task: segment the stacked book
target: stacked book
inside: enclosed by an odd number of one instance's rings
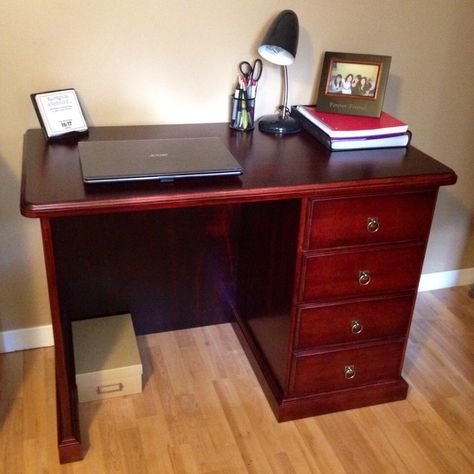
[[[395,147],[405,147],[410,143],[411,135],[407,124],[384,112],[377,118],[318,112],[315,106],[307,106],[301,105],[292,108],[292,116],[298,119],[302,127],[317,139],[330,150],[348,150]]]

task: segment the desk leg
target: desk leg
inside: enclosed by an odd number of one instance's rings
[[[77,389],[76,389],[70,325],[69,321],[61,315],[59,300],[51,220],[47,218],[41,218],[41,226],[45,261],[53,330],[55,346],[55,372],[56,390],[57,426],[59,459],[61,463],[73,462],[83,458],[78,417]]]

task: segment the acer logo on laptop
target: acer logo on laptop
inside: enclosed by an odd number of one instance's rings
[[[149,154],[148,157],[151,158],[166,157],[170,155],[167,153],[151,153],[153,154]]]

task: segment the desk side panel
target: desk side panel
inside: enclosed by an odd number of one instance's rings
[[[300,200],[285,200],[270,202],[246,204],[242,206],[240,250],[239,255],[237,309],[239,322],[247,337],[252,339],[260,366],[266,377],[277,381],[281,391],[284,391],[288,360],[288,350],[292,302],[299,227]]]

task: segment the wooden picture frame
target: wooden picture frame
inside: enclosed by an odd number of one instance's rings
[[[382,110],[391,60],[390,56],[371,55],[334,52],[325,52],[317,102],[317,111],[373,117],[380,117]]]

